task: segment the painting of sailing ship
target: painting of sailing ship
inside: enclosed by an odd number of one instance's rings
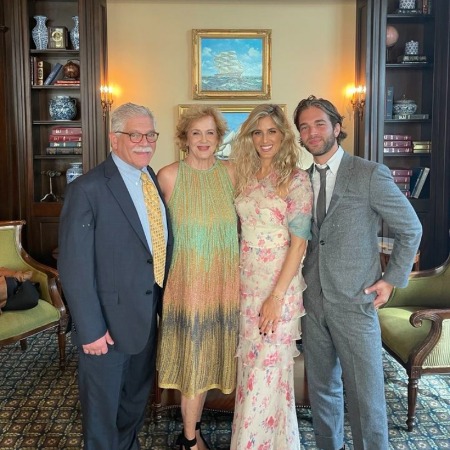
[[[194,30],[194,98],[219,98],[223,97],[236,98],[252,97],[257,98],[270,98],[270,30],[242,30],[238,31],[210,30]]]

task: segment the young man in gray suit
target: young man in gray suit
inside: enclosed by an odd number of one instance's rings
[[[173,241],[169,218],[154,172],[148,165],[155,151],[157,137],[153,114],[145,107],[127,103],[112,112],[110,137],[112,152],[104,162],[71,183],[68,187],[61,216],[58,267],[64,292],[74,324],[73,339],[79,350],[79,385],[83,424],[84,448],[88,450],[135,450],[139,448],[138,433],[142,425],[155,371],[157,314],[160,309],[163,283],[169,267]],[[155,209],[147,209],[145,188],[151,182]],[[157,228],[159,232],[157,236],[152,233]],[[159,219],[154,227],[154,217]]]
[[[349,155],[339,145],[346,134],[342,129],[343,118],[329,101],[311,96],[299,102],[294,114],[294,123],[299,131],[301,144],[312,154],[315,163],[310,169],[314,193],[315,209],[311,238],[304,261],[303,273],[307,286],[304,296],[304,303],[307,313],[302,319],[302,335],[316,443],[320,449],[333,450],[344,448],[344,385],[355,450],[385,450],[389,448],[382,359],[382,349],[377,309],[387,301],[394,286],[405,287],[420,241],[422,228],[415,212],[408,200],[395,184],[387,166]],[[381,219],[395,236],[394,248],[385,272],[381,271],[377,235]]]

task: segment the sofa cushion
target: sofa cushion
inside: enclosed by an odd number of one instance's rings
[[[5,311],[0,316],[0,340],[6,339],[23,334],[40,327],[59,320],[60,314],[58,310],[50,304],[43,300],[39,300],[37,306],[29,310],[17,311]]]

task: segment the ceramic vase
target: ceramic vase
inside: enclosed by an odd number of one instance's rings
[[[77,16],[73,16],[72,18],[74,22],[74,26],[70,31],[70,39],[74,50],[79,50],[79,17]]]
[[[72,162],[66,172],[66,180],[68,184],[70,183],[80,176],[83,175],[82,164],[81,162]]]
[[[411,41],[406,42],[405,47],[405,54],[408,55],[418,55],[419,51],[419,43],[420,42],[411,40]]]
[[[33,17],[36,21],[36,26],[32,30],[32,38],[36,47],[36,49],[41,50],[47,49],[48,41],[48,30],[46,25],[47,17],[42,15],[37,15]]]
[[[61,95],[52,98],[49,102],[49,113],[52,120],[71,120],[75,118],[77,113],[76,99],[69,96]]]
[[[399,9],[404,10],[411,10],[415,9],[416,5],[416,0],[400,0],[399,3]]]

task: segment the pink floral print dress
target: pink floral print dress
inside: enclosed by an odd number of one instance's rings
[[[299,168],[294,174],[286,198],[279,197],[273,187],[274,177],[273,173],[261,181],[254,180],[243,194],[236,198],[235,203],[241,224],[240,330],[239,342],[237,351],[238,369],[235,409],[232,430],[231,450],[255,449],[260,450],[291,450],[300,449],[299,435],[294,396],[293,358],[299,354],[295,341],[300,338],[300,317],[305,314],[302,293],[306,286],[300,270],[292,280],[283,300],[282,317],[276,332],[266,336],[260,334],[258,326],[258,316],[262,303],[270,294],[277,280],[289,246],[291,233],[309,240],[313,198],[309,175]]]

